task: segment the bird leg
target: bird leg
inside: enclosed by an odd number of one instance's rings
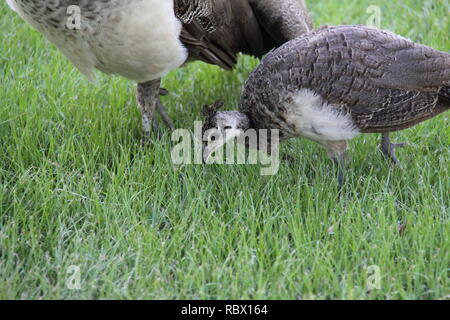
[[[332,142],[328,142],[326,145],[330,159],[334,162],[337,167],[338,171],[338,189],[341,190],[344,184],[345,180],[345,167],[347,151],[347,141],[336,141]]]
[[[395,149],[398,148],[402,148],[408,146],[408,144],[407,143],[403,143],[395,144],[391,143],[389,133],[382,133],[381,140],[381,150],[386,159],[390,160],[393,164],[398,165],[400,163],[395,154]]]
[[[168,115],[167,111],[165,107],[158,98],[157,106],[157,110],[159,113],[163,121],[169,129],[173,131],[175,128],[175,127],[172,121]]]
[[[151,129],[153,124],[154,130],[158,131],[158,127],[159,127],[154,114],[156,109],[160,113],[164,123],[171,129],[175,128],[174,127],[172,122],[168,116],[165,108],[160,101],[160,95],[167,95],[167,90],[160,88],[160,79],[156,79],[158,80],[154,80],[142,83],[138,83],[137,92],[137,99],[140,106],[142,118],[142,141],[146,143],[150,142]]]
[[[163,121],[167,126],[170,130],[174,131],[175,127],[172,121],[168,115],[168,113],[165,107],[161,102],[160,99],[158,99],[157,110],[159,113]],[[160,96],[167,96],[169,93],[169,91],[163,88],[160,88],[159,93]]]
[[[147,143],[150,142],[151,125],[152,125],[154,114],[159,98],[160,83],[160,79],[156,79],[158,80],[154,80],[142,83],[138,83],[137,92],[137,99],[140,106],[142,118],[142,141]]]

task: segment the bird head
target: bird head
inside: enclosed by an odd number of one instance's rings
[[[237,111],[218,111],[223,106],[223,102],[219,101],[211,105],[205,105],[202,111],[202,115],[205,119],[202,130],[203,146],[203,158],[204,162],[207,162],[211,154],[223,146],[229,141],[238,137],[250,128],[250,120],[246,115]]]

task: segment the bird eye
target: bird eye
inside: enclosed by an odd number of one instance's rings
[[[230,126],[225,126],[224,129],[227,130],[232,129],[232,127]]]

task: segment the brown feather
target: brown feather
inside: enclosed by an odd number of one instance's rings
[[[181,40],[189,50],[190,60],[198,60],[217,65],[225,69],[231,69],[236,63],[238,53],[253,55],[257,57],[261,57],[275,47],[280,45],[307,31],[311,26],[311,21],[303,0],[262,0],[263,8],[256,6],[254,0],[175,0],[175,14],[183,23],[183,28],[181,36]],[[285,10],[287,6],[292,4],[298,5],[299,10],[293,11]],[[259,23],[270,20],[270,25]],[[278,24],[273,21],[284,21],[284,24]]]
[[[244,112],[262,114],[250,106],[265,105],[269,113],[278,114],[279,109],[289,92],[296,92],[302,88],[310,89],[318,93],[329,103],[341,111],[352,115],[355,125],[363,132],[378,132],[393,131],[407,128],[436,115],[437,110],[444,110],[447,90],[439,92],[444,85],[450,81],[450,55],[419,44],[388,32],[362,26],[340,26],[321,29],[291,41],[268,55],[249,79],[247,88],[244,93],[242,107]],[[251,102],[260,100],[264,103]]]

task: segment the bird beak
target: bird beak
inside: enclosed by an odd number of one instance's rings
[[[203,164],[210,164],[210,160],[211,155],[220,149],[230,141],[238,137],[242,134],[242,130],[236,129],[228,129],[224,131],[219,131],[216,129],[212,129],[217,131],[214,135],[216,139],[213,141],[208,141],[206,138],[203,143]]]

